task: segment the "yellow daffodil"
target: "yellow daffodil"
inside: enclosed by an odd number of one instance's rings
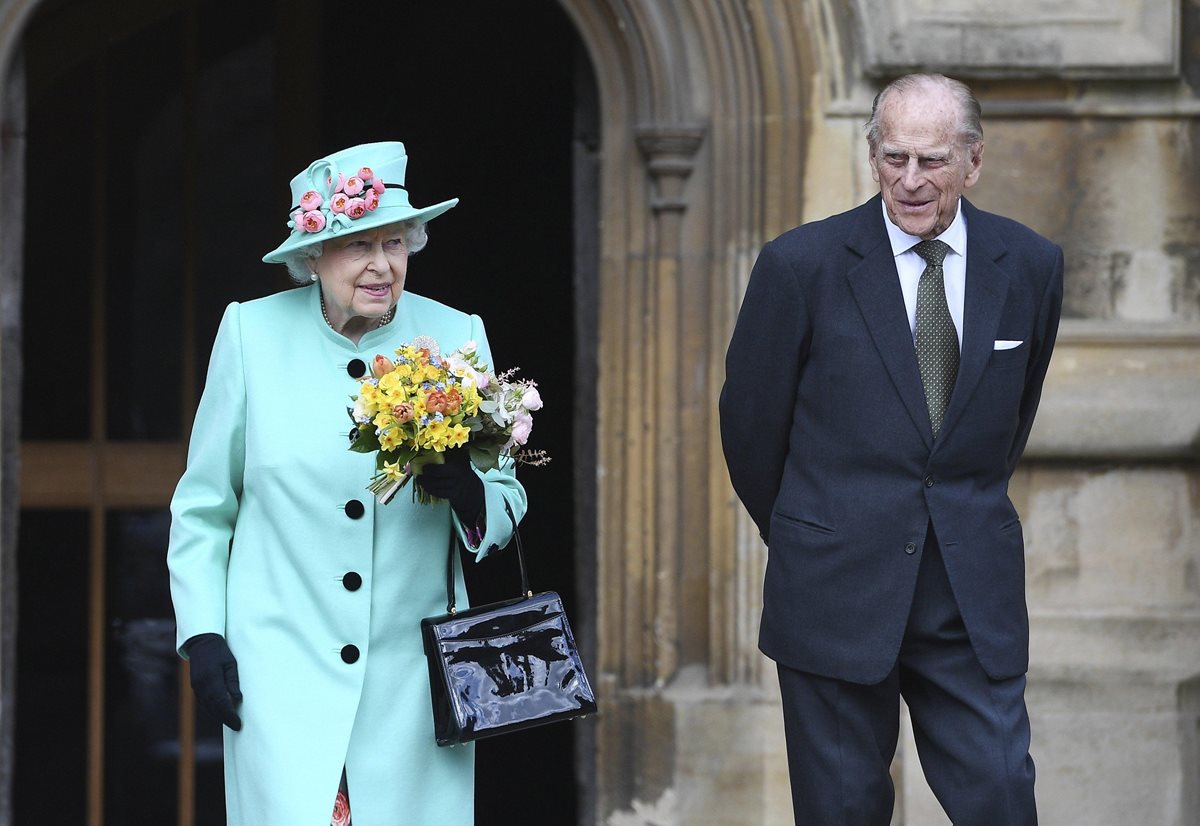
[[[444,421],[431,420],[421,431],[421,439],[422,445],[440,452],[445,450],[449,433],[449,429]]]
[[[448,433],[446,441],[447,447],[452,448],[460,447],[466,444],[470,434],[470,430],[460,424],[455,424],[447,428]]]
[[[383,471],[391,481],[400,481],[405,475],[405,469],[398,460],[395,462],[384,462]]]

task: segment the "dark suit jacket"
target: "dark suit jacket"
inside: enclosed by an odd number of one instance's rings
[[[794,229],[764,246],[755,264],[727,355],[725,384],[720,399],[721,435],[732,484],[769,546],[759,647],[774,660],[799,670],[865,684],[881,681],[895,665],[915,587],[920,556],[931,522],[970,638],[981,664],[994,679],[1016,676],[1028,668],[1028,632],[1021,523],[1007,495],[1008,482],[1028,438],[1056,336],[1062,300],[1062,250],[1016,222],[978,210],[962,199],[968,237],[961,365],[940,436],[933,441],[915,350],[878,196],[854,210]],[[1015,349],[994,350],[995,340],[1021,340]]]

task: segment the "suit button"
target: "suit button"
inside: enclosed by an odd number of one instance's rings
[[[358,648],[354,644],[350,644],[343,647],[340,652],[342,660],[348,664],[353,664],[359,659],[360,653]]]
[[[362,577],[357,573],[352,571],[347,573],[343,576],[342,583],[347,590],[352,592],[358,590],[362,584]]]
[[[932,475],[927,475],[924,479],[924,483],[927,488],[934,487],[935,481]]]
[[[350,377],[357,379],[363,377],[366,372],[366,365],[362,360],[357,358],[350,361],[347,365],[347,371]]]
[[[345,512],[348,517],[352,519],[359,519],[365,514],[365,506],[359,500],[353,499],[347,502],[345,506]]]
[[[916,543],[909,542],[904,546],[905,553],[911,555],[915,553],[916,549]]]

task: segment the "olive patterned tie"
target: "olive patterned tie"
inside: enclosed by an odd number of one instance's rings
[[[925,240],[911,248],[928,263],[918,283],[915,334],[916,351],[934,438],[939,433],[957,376],[960,354],[958,337],[947,303],[944,285],[943,262],[951,247],[939,240]]]

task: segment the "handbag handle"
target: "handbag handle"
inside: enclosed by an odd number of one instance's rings
[[[458,535],[452,524],[450,532],[447,571],[447,613],[452,615],[456,613],[456,582],[454,561],[457,547],[460,543]],[[532,597],[532,591],[529,584],[522,543],[516,519],[508,500],[504,499],[505,511],[512,524],[512,531],[516,544],[523,596]]]

